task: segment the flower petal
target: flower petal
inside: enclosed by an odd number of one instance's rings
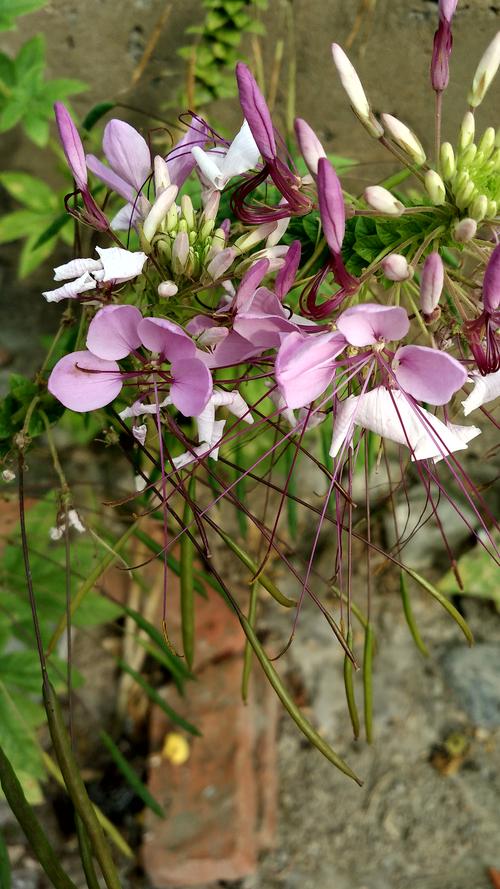
[[[500,396],[500,370],[483,376],[476,374],[472,374],[472,380],[474,387],[468,396],[462,403],[464,414],[465,416],[469,415],[472,411],[494,400]]]
[[[94,155],[88,154],[86,160],[88,169],[95,175],[110,189],[118,194],[131,204],[137,196],[137,190],[131,186],[129,182],[121,177]]]
[[[64,104],[60,102],[56,102],[54,106],[56,121],[62,146],[69,166],[76,183],[77,187],[83,191],[87,190],[87,169],[83,145],[77,129],[69,113]]]
[[[351,345],[359,347],[383,341],[399,340],[407,334],[410,325],[406,310],[401,307],[393,307],[370,303],[366,303],[351,307],[343,312],[337,319],[337,326]]]
[[[73,281],[69,281],[62,286],[51,291],[42,292],[42,294],[48,302],[59,302],[64,299],[69,298],[75,298],[82,293],[96,288],[96,281],[87,270],[80,277]]]
[[[104,360],[87,351],[79,351],[65,356],[55,365],[48,382],[48,389],[64,406],[77,412],[85,412],[105,406],[114,400],[122,389],[122,380],[118,364],[114,361]]]
[[[107,159],[114,172],[122,179],[126,181],[139,192],[142,188],[151,173],[151,157],[149,148],[145,140],[137,130],[126,122],[117,119],[113,119],[105,126],[103,138],[103,149]]]
[[[126,357],[141,344],[137,330],[142,318],[141,313],[137,307],[126,305],[112,305],[105,307],[98,311],[89,326],[86,344],[89,350],[100,358],[110,360],[118,360]]]
[[[467,371],[455,358],[439,350],[427,347],[414,345],[402,346],[396,351],[392,366],[394,374],[401,388],[418,400],[435,405],[443,405],[448,403],[451,398],[464,384],[467,378]]]
[[[119,247],[105,248],[95,247],[98,253],[104,269],[104,273],[103,282],[114,281],[120,283],[136,277],[141,273],[147,258],[146,253],[138,251],[132,252]]]
[[[171,371],[174,381],[171,386],[170,393],[173,403],[184,416],[196,416],[200,414],[206,405],[212,393],[213,384],[210,372],[205,364],[197,358],[180,358],[172,361]]]
[[[275,377],[288,407],[293,409],[307,405],[323,393],[332,380],[335,372],[335,359],[345,346],[345,338],[337,332],[305,336],[293,332],[284,338],[276,358],[275,369]]]
[[[236,66],[236,77],[238,85],[240,104],[245,118],[248,123],[253,136],[264,160],[271,161],[276,157],[276,145],[271,117],[265,100],[255,80],[248,67],[243,62],[238,62]]]
[[[149,317],[143,319],[140,323],[138,329],[140,340],[145,347],[151,351],[159,354],[171,362],[183,358],[189,358],[195,355],[196,349],[195,344],[179,325],[164,318]]]

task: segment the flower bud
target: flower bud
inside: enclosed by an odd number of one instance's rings
[[[477,222],[471,218],[467,217],[457,222],[453,229],[453,236],[454,240],[460,243],[464,243],[474,238],[477,230]]]
[[[211,245],[207,257],[207,261],[209,261],[224,249],[226,241],[226,234],[223,228],[217,228],[214,232]]]
[[[365,189],[363,195],[364,199],[370,207],[383,214],[399,216],[404,212],[404,205],[388,190],[381,186],[370,186]]]
[[[441,144],[440,151],[440,162],[441,170],[444,180],[447,181],[451,179],[455,173],[456,169],[455,155],[451,143],[446,142]]]
[[[483,282],[483,304],[485,309],[488,313],[492,313],[496,311],[500,304],[500,245],[497,245],[492,253],[485,271]]]
[[[12,470],[8,469],[4,469],[3,471],[2,469],[2,476],[4,482],[9,483],[12,481],[16,478],[15,474]]]
[[[210,262],[207,267],[208,274],[213,281],[217,280],[230,268],[238,252],[232,247],[228,247],[219,252]]]
[[[259,243],[270,235],[275,229],[275,221],[258,225],[249,232],[246,233],[236,240],[234,245],[240,252],[245,252],[254,248]]]
[[[495,75],[500,64],[500,30],[487,48],[480,61],[475,73],[471,89],[468,96],[469,105],[474,108],[478,107],[481,103]]]
[[[172,268],[175,274],[183,274],[186,268],[189,258],[189,239],[187,233],[181,231],[176,236],[172,248]]]
[[[488,127],[483,134],[479,143],[478,149],[478,153],[481,153],[485,160],[489,158],[495,146],[496,133],[494,127]]]
[[[210,194],[204,203],[203,214],[203,220],[206,221],[211,220],[215,221],[217,214],[220,202],[221,192],[217,190],[213,190]]]
[[[155,194],[157,196],[171,184],[168,170],[168,166],[164,158],[159,155],[156,155],[153,163],[154,175]]]
[[[469,180],[464,186],[455,193],[455,204],[459,210],[464,210],[474,198],[476,190],[473,180]]]
[[[295,119],[295,132],[300,151],[309,171],[313,177],[317,175],[318,164],[320,157],[326,157],[326,153],[320,141],[310,126],[301,118]]]
[[[435,206],[439,206],[445,203],[446,197],[446,190],[442,179],[437,172],[433,170],[430,170],[425,173],[424,181],[426,189],[431,200]]]
[[[471,111],[467,111],[463,119],[459,132],[458,147],[460,152],[462,152],[474,141],[475,131],[475,121],[474,116]]]
[[[403,281],[408,279],[413,276],[413,272],[404,256],[400,254],[392,253],[387,256],[382,260],[381,264],[384,274],[389,280],[396,281]]]
[[[444,268],[442,260],[437,252],[432,252],[427,257],[423,266],[420,284],[420,306],[423,314],[426,320],[430,319],[438,305],[440,297],[442,292],[444,280]]]
[[[157,197],[143,224],[143,234],[146,241],[150,242],[160,227],[164,219],[174,202],[178,191],[178,187],[174,185],[170,185]]]
[[[402,122],[392,115],[385,113],[381,115],[384,126],[393,140],[403,149],[416,164],[421,165],[426,161],[426,155],[422,145],[414,133]]]
[[[449,23],[450,23],[456,9],[458,0],[439,0],[439,13],[440,19],[442,19]]]
[[[163,298],[168,298],[176,295],[178,291],[178,286],[172,281],[168,280],[161,282],[158,286],[158,295]]]
[[[478,222],[485,218],[487,214],[489,201],[486,195],[483,194],[477,195],[471,203],[468,209],[470,216]]]
[[[353,110],[370,134],[376,138],[380,138],[383,134],[383,128],[375,118],[372,112],[367,98],[360,80],[353,66],[344,51],[338,44],[334,43],[332,46],[333,59],[342,83],[343,88],[347,94]]]
[[[460,153],[458,163],[458,167],[461,169],[466,168],[470,166],[476,157],[477,153],[477,147],[475,143],[471,143]]]
[[[167,233],[171,233],[175,231],[177,227],[179,218],[177,205],[174,202],[169,209],[166,216],[164,223],[164,227]]]
[[[492,218],[496,216],[497,212],[498,205],[497,201],[493,200],[489,200],[488,203],[487,211],[486,216],[491,219]]]
[[[193,206],[191,199],[188,195],[183,195],[181,199],[181,212],[186,222],[189,230],[195,229],[195,218]]]

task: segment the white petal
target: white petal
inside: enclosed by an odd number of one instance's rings
[[[464,414],[466,416],[476,409],[500,396],[500,370],[484,376],[477,374],[472,374],[472,380],[474,383],[474,387],[469,395],[462,403]]]
[[[247,121],[245,119],[239,131],[233,140],[223,160],[222,167],[222,174],[225,178],[226,182],[231,178],[254,168],[258,161],[260,156],[260,152],[256,144]]]
[[[163,222],[174,202],[178,192],[178,187],[175,185],[170,185],[159,194],[144,220],[143,229],[144,238],[148,241],[151,241]]]
[[[58,302],[67,298],[75,298],[80,294],[89,290],[93,290],[96,286],[96,282],[89,272],[85,272],[82,276],[73,281],[69,282],[54,290],[45,292],[42,294],[48,302]]]
[[[145,443],[147,434],[147,427],[146,423],[141,425],[135,426],[132,427],[132,433],[134,437],[139,444],[142,445]]]
[[[99,254],[104,270],[104,274],[103,281],[109,281],[122,282],[134,278],[141,273],[147,258],[146,254],[140,251],[132,252],[119,247],[105,248],[96,247],[96,250]]]
[[[224,187],[225,182],[221,185],[219,184],[221,177],[221,169],[224,157],[220,149],[213,150],[209,152],[204,151],[198,146],[192,147],[192,154],[204,179],[211,184],[214,188],[219,189]]]
[[[84,533],[86,529],[82,522],[78,513],[75,509],[70,509],[68,512],[68,525],[76,530],[80,533]]]
[[[453,452],[467,448],[467,442],[481,432],[475,427],[447,425],[428,411],[418,405],[413,405],[402,392],[394,389],[391,393],[382,385],[360,396],[352,396],[341,402],[335,416],[333,437],[330,452],[331,457],[337,455],[343,443],[347,438],[351,439],[353,426],[358,425],[398,444],[411,448],[413,460],[432,459],[436,462]]]
[[[158,409],[173,404],[169,395],[164,400],[157,405],[155,404],[149,404],[138,401],[134,402],[131,406],[124,409],[119,413],[120,419],[126,419],[150,414],[155,415]]]
[[[54,269],[54,281],[68,280],[80,277],[87,271],[91,272],[102,269],[102,263],[98,260],[87,258],[78,258],[59,266]]]
[[[269,248],[276,246],[279,242],[285,233],[291,220],[290,216],[277,221],[275,230],[269,235],[266,241],[266,247]]]

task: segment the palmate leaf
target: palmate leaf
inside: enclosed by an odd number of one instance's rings
[[[39,783],[44,774],[43,764],[40,755],[38,746],[32,732],[23,716],[21,707],[16,703],[5,683],[0,676],[0,745],[5,751],[17,775],[26,796],[31,803],[41,802],[41,791]]]

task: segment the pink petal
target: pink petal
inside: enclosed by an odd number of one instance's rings
[[[143,345],[152,352],[158,353],[170,362],[194,356],[196,349],[195,345],[191,339],[180,326],[166,319],[152,317],[143,319],[138,326],[138,334]]]
[[[210,372],[205,364],[197,358],[180,358],[172,362],[171,371],[174,381],[171,386],[170,393],[173,403],[184,416],[198,416],[206,405],[212,393],[213,386]]]
[[[105,127],[103,139],[103,150],[110,165],[116,174],[131,185],[139,192],[146,182],[151,172],[151,159],[149,147],[144,139],[134,127],[121,120],[113,119]]]
[[[83,191],[87,190],[87,169],[83,145],[77,129],[66,107],[60,102],[56,102],[54,106],[56,121],[62,146],[69,166],[76,183],[77,187]]]
[[[48,382],[48,388],[52,395],[60,401],[65,407],[78,412],[84,412],[102,407],[113,401],[121,391],[122,381],[118,365],[115,361],[104,360],[87,351],[79,351],[65,356],[55,365]]]
[[[409,320],[405,308],[386,306],[370,303],[366,303],[351,307],[343,312],[337,319],[337,326],[351,345],[361,347],[383,341],[399,340],[406,335],[409,329]]]
[[[337,332],[315,335],[303,335],[293,332],[284,338],[276,358],[275,369],[276,380],[289,408],[298,408],[307,405],[324,392],[333,379],[335,371],[335,359],[345,346],[345,338]]]
[[[279,299],[283,300],[293,285],[300,262],[301,256],[301,242],[297,240],[290,245],[287,253],[284,264],[277,275],[275,283],[275,291]]]
[[[142,319],[142,315],[137,307],[125,305],[113,305],[105,307],[98,311],[89,326],[86,344],[88,348],[92,353],[100,358],[110,360],[117,360],[127,357],[132,351],[140,346],[141,342],[138,332],[138,326]]]
[[[276,145],[271,117],[265,100],[255,80],[248,67],[239,61],[236,66],[236,77],[238,85],[240,104],[253,136],[263,158],[267,161],[273,160],[276,156]]]
[[[238,311],[245,311],[248,303],[263,279],[269,270],[269,261],[266,259],[262,259],[252,265],[242,278],[241,282],[236,295],[235,302]]]
[[[129,182],[120,176],[93,155],[89,154],[86,159],[88,169],[102,181],[107,187],[121,196],[132,205],[137,196],[137,190],[130,185]]]
[[[200,118],[194,116],[192,122],[187,131],[166,157],[167,166],[171,184],[181,187],[196,165],[196,162],[191,153],[191,149],[196,146],[204,148],[207,142],[209,135],[206,123]]]
[[[485,310],[491,313],[497,310],[500,304],[500,244],[498,244],[493,251],[491,255],[484,275],[483,284],[483,302]]]
[[[392,365],[395,376],[401,388],[416,399],[435,405],[447,404],[455,392],[463,386],[467,379],[467,371],[456,359],[449,355],[436,349],[422,346],[408,345],[399,348],[396,352]]]
[[[320,158],[318,162],[318,175],[317,179],[319,207],[323,231],[328,244],[333,253],[340,254],[345,231],[345,213],[344,200],[340,181],[332,165],[327,158]]]

